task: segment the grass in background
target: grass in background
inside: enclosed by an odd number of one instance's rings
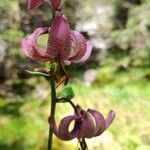
[[[109,130],[99,137],[94,138],[88,141],[90,149],[95,150],[99,150],[100,148],[103,150],[129,150],[127,149],[134,150],[147,150],[150,148],[149,143],[150,141],[149,136],[150,132],[149,127],[149,123],[150,119],[149,115],[150,101],[149,103],[150,91],[150,85],[146,77],[149,72],[149,69],[143,69],[139,68],[133,69],[129,69],[128,71],[118,72],[118,73],[107,67],[108,68],[101,68],[95,82],[92,86],[87,86],[79,80],[74,79],[71,85],[75,91],[76,97],[72,100],[76,103],[80,103],[85,109],[89,107],[92,108],[97,109],[102,112],[106,116],[109,110],[111,109],[115,110],[116,114],[116,118]],[[49,95],[49,88],[41,78],[40,81],[40,86],[36,84],[37,80],[33,78],[26,80],[28,85],[33,84],[34,81],[37,86],[32,91],[28,92],[22,97],[19,95],[13,95],[11,101],[8,99],[0,99],[0,117],[1,115],[0,124],[1,128],[0,133],[0,149],[9,150],[13,149],[18,150],[22,147],[22,149],[29,150],[35,150],[44,149],[46,146],[47,135],[48,129],[47,117],[49,116],[49,98],[45,98]],[[55,138],[55,149],[59,149],[61,144],[61,149],[67,149],[71,150],[75,149],[77,145],[77,141],[75,140],[68,142],[62,142]],[[67,104],[62,106],[62,103],[57,105],[59,111],[58,112],[57,120],[59,120],[65,115],[73,113],[72,108]],[[111,144],[115,145],[112,148]]]

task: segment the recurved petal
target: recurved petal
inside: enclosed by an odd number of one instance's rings
[[[105,127],[106,129],[110,126],[113,121],[115,117],[115,112],[112,110],[111,110],[106,118],[106,122]]]
[[[62,10],[60,9],[61,7],[61,0],[49,0],[51,5],[52,6],[54,10],[58,11]]]
[[[26,55],[32,59],[37,61],[42,62],[46,61],[50,59],[49,55],[41,48],[39,47],[37,42],[38,38],[41,34],[44,34],[48,32],[47,29],[48,28],[39,28],[35,30],[33,34],[30,34],[32,35],[28,38],[23,38],[22,41],[22,47]]]
[[[54,134],[59,138],[60,138],[59,131],[58,126],[57,128],[56,122],[54,116],[50,116],[48,119],[48,123],[49,123]]]
[[[102,134],[105,129],[105,120],[103,116],[100,112],[96,111],[97,110],[88,109],[87,112],[91,114],[93,117],[95,121],[95,136],[97,136],[101,134]]]
[[[68,60],[70,60],[72,62],[78,61],[80,59],[85,55],[87,48],[87,42],[84,36],[79,32],[72,30],[71,33],[72,47],[72,51],[70,55]]]
[[[70,140],[77,137],[77,135],[79,131],[78,129],[79,125],[80,124],[76,123],[76,120],[78,120],[81,118],[75,115],[72,116],[68,116],[62,119],[60,123],[59,128],[57,128],[55,120],[53,116],[50,116],[48,120],[48,121],[50,125],[52,130],[57,137],[62,140]],[[72,121],[75,121],[75,125],[72,131],[69,131],[69,127]]]
[[[59,133],[58,137],[63,140],[70,140],[77,137],[77,135],[79,131],[78,128],[79,130],[79,125],[76,121],[80,119],[80,117],[76,115],[71,115],[73,116],[68,116],[62,119],[59,126]],[[72,130],[73,131],[69,131],[69,127],[72,121],[75,121],[75,124]]]
[[[90,40],[89,39],[86,43],[87,47],[86,46],[86,51],[82,58],[76,61],[72,61],[75,63],[81,63],[85,61],[90,57],[92,50],[92,44]]]
[[[94,122],[92,118],[86,111],[82,110],[81,114],[82,116],[80,127],[80,131],[78,135],[78,138],[90,138],[94,136],[95,136],[95,129]]]
[[[28,9],[30,9],[30,10],[35,8],[39,6],[43,3],[44,0],[28,0]]]
[[[54,58],[56,57],[60,57],[62,61],[63,60],[67,60],[69,56],[70,52],[70,43],[71,45],[70,38],[70,29],[69,24],[66,17],[62,14],[58,14],[53,21],[49,35],[48,43],[48,47],[47,52],[49,54]]]
[[[41,51],[46,51],[44,50],[38,46],[38,40],[39,36],[43,34],[47,34],[48,32],[48,28],[44,27],[39,27],[41,28],[38,28],[33,32],[34,33],[30,35],[32,36],[29,36],[28,40],[31,44],[32,45],[37,48],[41,49]]]

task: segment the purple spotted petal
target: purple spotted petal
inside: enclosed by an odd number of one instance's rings
[[[80,131],[78,135],[78,138],[90,138],[94,136],[95,134],[95,129],[94,122],[92,118],[86,111],[82,110],[81,114],[82,116],[80,127],[79,131],[80,129]]]
[[[88,109],[87,112],[91,114],[93,117],[95,121],[95,136],[97,136],[101,134],[102,134],[105,129],[105,120],[103,116],[100,112],[96,111],[97,110]]]
[[[52,57],[54,57],[52,58],[58,57],[62,60],[67,60],[69,56],[70,52],[70,43],[71,45],[70,38],[70,28],[66,17],[62,14],[58,14],[55,18],[52,24],[51,29],[49,34],[48,45],[47,53]]]
[[[43,3],[44,0],[28,0],[28,9],[30,9],[30,10],[35,8],[39,6]]]
[[[80,59],[76,61],[72,61],[75,63],[81,63],[85,61],[90,57],[92,50],[92,45],[91,41],[88,40],[87,43],[87,48],[85,53],[83,57]]]
[[[54,117],[50,116],[52,117],[49,117],[49,124],[50,124],[53,131],[57,137],[63,140],[70,140],[77,137],[78,131],[79,133],[78,127],[79,127],[77,123],[75,123],[75,125],[72,131],[69,131],[69,126],[73,120],[74,121],[75,121],[80,119],[81,118],[75,115],[71,116],[68,116],[62,119],[60,123],[59,128],[57,128]]]
[[[60,8],[61,4],[61,0],[49,0],[51,5],[52,6],[54,10],[58,11],[62,10]]]
[[[111,110],[108,115],[106,119],[106,123],[105,127],[106,129],[110,126],[113,121],[115,117],[115,112]]]
[[[79,128],[80,132],[79,133],[78,138],[87,137],[85,138],[90,138],[94,136],[95,134],[95,129],[94,122],[92,118],[87,112],[83,110],[81,106],[77,104],[76,106],[76,110],[75,114],[76,113],[80,116],[81,116],[80,122],[80,126]]]
[[[87,42],[84,36],[80,33],[76,31],[72,30],[71,33],[71,39],[73,44],[72,45],[72,51],[70,55],[68,60],[72,62],[76,61],[80,59],[85,55],[87,48]]]
[[[37,42],[38,38],[41,34],[45,34],[49,31],[48,30],[47,28],[39,28],[35,30],[33,34],[30,34],[32,35],[28,38],[23,38],[22,41],[22,47],[26,55],[32,59],[37,61],[42,62],[46,61],[50,59],[49,55],[41,48],[39,47]]]

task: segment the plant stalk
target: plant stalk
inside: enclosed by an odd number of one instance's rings
[[[57,100],[56,95],[55,81],[54,78],[55,78],[54,75],[54,65],[52,65],[50,71],[50,79],[51,93],[51,105],[50,112],[50,116],[55,116],[56,102],[56,98]],[[49,127],[49,131],[48,146],[48,150],[52,150],[53,135],[53,133],[51,127]]]

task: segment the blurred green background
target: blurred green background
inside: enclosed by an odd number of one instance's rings
[[[81,32],[91,40],[94,46],[92,54],[89,60],[83,64],[71,64],[68,69],[71,71],[71,80],[69,84],[74,89],[76,96],[73,101],[82,105],[85,109],[90,108],[97,109],[106,116],[109,110],[112,109],[116,112],[116,117],[114,122],[109,129],[100,136],[87,141],[90,150],[150,150],[150,130],[149,126],[150,122],[150,0],[63,0],[64,11],[69,19],[71,27]],[[43,66],[26,57],[21,48],[20,42],[23,37],[32,33],[37,27],[44,26],[49,26],[51,18],[51,11],[49,6],[46,1],[43,5],[31,12],[27,10],[27,0],[1,0],[0,5],[0,150],[43,150],[47,148],[48,126],[47,119],[49,115],[50,95],[50,87],[44,78],[35,77],[25,72],[25,69],[33,70],[33,68]],[[63,142],[54,137],[54,150],[76,150],[78,144],[76,140],[67,142]],[[68,104],[57,104],[57,121],[66,115],[72,114],[73,111]],[[45,43],[47,37],[43,36],[40,40],[41,44]]]

